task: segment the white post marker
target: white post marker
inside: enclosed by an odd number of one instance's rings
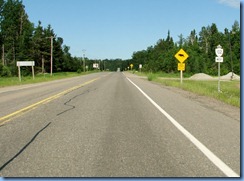
[[[141,73],[142,65],[143,64],[139,64],[140,73]]]
[[[18,66],[18,74],[19,80],[21,83],[21,75],[20,66]]]
[[[215,48],[215,52],[217,56],[215,59],[215,62],[219,63],[218,64],[218,93],[222,92],[221,91],[220,86],[220,63],[224,62],[223,61],[223,56],[222,58],[223,52],[223,50],[221,45],[218,45],[216,49]]]

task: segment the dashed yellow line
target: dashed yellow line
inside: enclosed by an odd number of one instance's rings
[[[18,115],[19,114],[27,111],[31,109],[33,109],[37,106],[41,104],[44,104],[56,99],[68,93],[73,91],[86,85],[90,84],[95,81],[101,78],[97,78],[93,79],[82,84],[71,88],[59,93],[47,98],[35,103],[28,106],[12,113],[2,117],[0,117],[0,126],[12,120],[9,118],[11,118]]]

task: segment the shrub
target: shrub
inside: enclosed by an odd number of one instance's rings
[[[156,77],[156,75],[151,73],[147,75],[149,81],[151,81],[155,79]]]
[[[78,69],[77,72],[79,74],[83,71],[80,69]]]
[[[0,68],[1,74],[0,75],[3,77],[10,77],[11,75],[11,71],[9,67],[5,66],[1,66]]]

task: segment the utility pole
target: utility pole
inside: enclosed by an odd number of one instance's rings
[[[232,54],[232,50],[231,43],[230,34],[231,32],[229,32],[228,31],[229,45],[230,53],[231,63],[231,67],[232,71],[231,80],[233,80],[234,76],[234,71],[233,73],[234,69],[233,71],[233,65]],[[233,35],[234,33],[235,35],[235,32],[232,32]]]
[[[53,38],[55,37],[51,36],[50,39],[51,37],[51,69],[50,67],[51,70],[50,71],[52,77],[53,67]]]
[[[50,37],[46,37],[46,38],[50,38],[51,40],[51,42],[50,55],[51,53],[50,58],[50,74],[52,77],[53,67],[53,38],[55,37],[51,36]]]
[[[2,44],[2,63],[4,67],[5,63],[5,57],[4,52],[5,52],[4,48],[4,44]]]
[[[82,50],[83,54],[83,71],[85,72],[86,71],[85,68],[86,68],[85,65],[85,51],[87,50],[84,49]]]

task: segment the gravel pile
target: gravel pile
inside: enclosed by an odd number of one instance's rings
[[[224,80],[231,80],[232,72],[229,72],[229,73],[223,76],[221,76],[221,79]],[[233,80],[240,80],[240,76],[234,73],[233,74]]]
[[[216,80],[219,78],[217,77],[213,77],[204,73],[198,73],[196,74],[195,74],[188,79],[193,80]],[[232,72],[229,72],[229,73],[220,77],[221,80],[231,80]],[[235,76],[233,76],[233,80],[240,80],[240,76],[236,74],[232,74]]]
[[[195,74],[188,79],[193,80],[214,80],[214,78],[209,75],[208,75],[204,73],[198,73],[196,74]]]

